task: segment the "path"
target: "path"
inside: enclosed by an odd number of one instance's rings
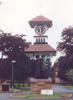
[[[63,85],[54,85],[52,86],[54,93],[68,93],[69,95],[69,93],[73,94],[73,90],[71,90],[65,86]]]

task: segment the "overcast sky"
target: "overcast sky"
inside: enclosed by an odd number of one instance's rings
[[[72,26],[73,26],[73,0],[1,0],[0,1],[2,1],[2,4],[0,6],[0,27],[3,31],[8,32],[12,32],[12,34],[26,34],[27,36],[27,41],[28,41],[32,42],[33,40],[33,36],[35,32],[33,29],[31,29],[28,23],[28,21],[37,16],[41,14],[42,15],[52,20],[53,24],[52,29],[51,27],[48,31],[48,42],[52,47],[56,49],[57,44],[55,43],[57,42],[61,41],[60,40],[61,33],[65,27]]]

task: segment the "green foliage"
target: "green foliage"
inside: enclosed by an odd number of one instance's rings
[[[0,6],[2,3],[3,2],[0,2]]]
[[[44,69],[48,69],[47,65],[46,67],[45,55],[42,59],[42,65]]]
[[[42,59],[42,65],[44,69],[48,69],[48,66],[52,66],[51,65],[50,59],[46,59],[46,62],[45,60],[45,56],[43,56]]]
[[[73,69],[72,69],[68,71],[67,71],[66,75],[67,75],[69,81],[73,83]]]
[[[64,54],[69,55],[72,53],[73,53],[73,27],[67,27],[69,28],[65,28],[62,33],[61,35],[61,39],[62,41],[58,43],[57,50],[64,53]]]
[[[11,68],[10,66],[11,64],[8,59],[0,59],[0,79],[7,79],[8,80],[10,78]]]
[[[24,87],[23,88],[23,83],[22,85],[21,83],[19,88],[18,87],[19,84],[17,83],[13,84],[15,85],[15,89],[16,88],[21,89],[30,89],[30,85],[29,87],[28,83],[24,83]]]
[[[73,90],[73,85],[68,84],[67,87],[72,90]]]
[[[61,42],[58,43],[57,50],[61,52],[61,54],[62,52],[64,56],[59,57],[57,61],[55,62],[57,63],[53,65],[55,66],[56,64],[59,68],[59,77],[64,80],[67,80],[67,75],[66,74],[67,70],[73,69],[73,27],[67,27],[69,28],[65,28],[62,33],[61,36]]]
[[[54,67],[59,67],[58,70],[58,76],[63,80],[67,81],[68,80],[66,74],[66,73],[69,68],[67,65],[68,59],[66,56],[61,56],[61,58],[60,56],[54,64]]]
[[[0,28],[0,34],[1,36],[3,32]]]
[[[14,89],[14,93],[19,92],[22,90],[16,89]],[[12,92],[12,88],[10,88],[10,92]]]
[[[11,61],[13,59],[18,55],[22,55],[20,54],[24,53],[25,48],[29,46],[29,42],[28,44],[25,39],[22,38],[26,35],[21,35],[15,34],[17,35],[13,35],[10,33],[2,33],[0,36],[0,50],[4,56],[5,55],[8,56],[8,57]]]
[[[2,68],[2,70],[0,70],[1,73],[6,71],[8,70],[5,70],[5,66],[6,67],[6,69],[10,69],[7,74],[9,75],[3,74],[5,73],[1,74],[0,75],[0,79],[2,75],[3,80],[4,79],[5,79],[7,75],[7,78],[10,78],[11,76],[11,69],[12,65],[11,67],[11,61],[14,60],[17,62],[14,64],[13,63],[14,69],[14,78],[19,81],[24,80],[29,76],[29,69],[30,71],[29,66],[30,64],[29,63],[30,61],[28,57],[24,54],[24,50],[28,47],[29,47],[29,42],[28,44],[24,38],[25,35],[21,35],[15,34],[17,35],[13,35],[10,33],[5,33],[3,32],[0,36],[0,50],[2,53],[2,59],[4,55],[5,56],[6,56],[9,62],[7,62],[8,63],[5,62],[3,63],[6,63],[6,64],[7,65],[2,64],[4,65]]]

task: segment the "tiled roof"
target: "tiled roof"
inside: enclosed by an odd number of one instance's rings
[[[29,22],[33,22],[42,21],[48,21],[46,22],[50,21],[51,21],[51,20],[41,15],[39,16],[38,16],[29,21]]]
[[[26,52],[55,52],[57,51],[50,46],[51,45],[45,44],[35,44],[29,47],[29,48],[24,51]]]

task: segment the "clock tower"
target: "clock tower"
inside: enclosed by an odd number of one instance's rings
[[[38,16],[29,21],[29,24],[31,28],[33,28],[35,33],[34,38],[36,39],[33,45],[32,45],[25,50],[25,54],[29,57],[30,57],[31,61],[33,62],[31,69],[32,76],[30,77],[34,77],[30,80],[30,84],[31,90],[30,92],[34,94],[35,92],[35,94],[37,93],[41,93],[42,95],[43,89],[46,94],[46,91],[44,90],[48,90],[50,93],[50,89],[51,90],[53,94],[53,91],[51,89],[52,89],[51,87],[52,81],[50,77],[51,77],[51,72],[50,65],[51,67],[50,59],[54,56],[56,55],[56,50],[49,45],[46,41],[47,37],[48,39],[47,33],[48,29],[52,27],[52,21],[49,19],[45,17],[40,15],[41,16]]]

